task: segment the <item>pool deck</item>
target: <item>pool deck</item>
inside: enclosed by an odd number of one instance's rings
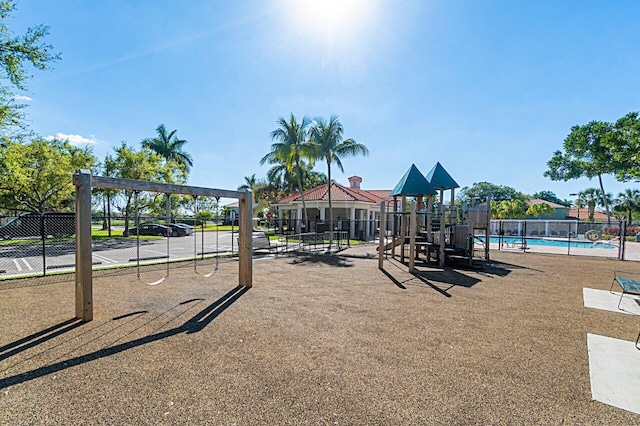
[[[385,262],[385,271],[378,270],[375,245],[360,245],[335,255],[267,258],[254,261],[254,287],[247,291],[237,287],[237,261],[222,262],[213,278],[196,275],[189,267],[172,269],[169,280],[151,288],[129,275],[96,278],[94,292],[95,321],[84,324],[72,321],[74,286],[71,282],[52,283],[39,279],[0,284],[1,331],[0,336],[0,424],[270,424],[383,424],[387,425],[428,424],[640,424],[640,415],[594,399],[591,386],[589,346],[593,334],[625,342],[634,342],[640,327],[637,316],[583,306],[584,287],[607,291],[616,268],[640,272],[640,264],[599,258],[496,251],[483,271],[419,266],[415,275],[393,259]],[[161,271],[150,271],[142,279],[151,283]]]
[[[613,243],[613,248],[602,247],[603,244],[607,244],[606,241],[600,241],[594,246],[591,242],[592,247],[585,248],[577,247],[571,247],[569,251],[569,255],[582,256],[586,256],[601,257],[617,259],[618,253],[618,248],[617,243]],[[563,254],[567,255],[568,251],[567,246],[551,246],[528,244],[526,252],[533,253]],[[625,244],[625,260],[636,261],[640,261],[640,243],[627,241]],[[522,252],[518,245],[515,247],[508,247],[504,244],[500,251],[515,252]],[[498,251],[498,243],[492,242],[490,246],[492,253]],[[583,240],[576,240],[582,242],[586,242]],[[515,237],[505,237],[508,238],[517,238]]]

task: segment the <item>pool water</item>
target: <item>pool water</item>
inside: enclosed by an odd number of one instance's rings
[[[569,244],[568,240],[558,240],[538,238],[526,238],[527,245],[532,246],[566,247],[570,246],[572,248],[584,248],[591,249],[596,248],[613,249],[618,247],[611,244],[601,241],[595,243],[591,242],[571,240]],[[514,244],[518,245],[522,243],[522,238],[510,237],[505,237],[501,240],[506,244],[510,245]],[[499,237],[491,237],[489,242],[497,244],[499,243]],[[484,241],[484,237],[477,237],[481,240]]]

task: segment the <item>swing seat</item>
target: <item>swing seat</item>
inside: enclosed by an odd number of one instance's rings
[[[254,232],[252,235],[252,251],[256,252],[259,251],[265,251],[270,252],[278,247],[271,245],[269,237],[263,232]]]

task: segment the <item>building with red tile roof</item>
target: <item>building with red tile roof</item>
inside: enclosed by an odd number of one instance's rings
[[[577,219],[581,221],[588,221],[589,217],[588,208],[571,208],[568,215],[569,217]],[[595,210],[594,215],[594,222],[607,222],[607,215],[604,213]]]
[[[367,237],[372,236],[375,231],[373,226],[374,220],[379,219],[380,205],[382,201],[388,202],[393,198],[389,197],[391,190],[366,190],[361,188],[362,178],[358,176],[353,176],[349,179],[349,188],[334,182],[331,183],[331,191],[333,218],[329,218],[329,209],[328,184],[324,184],[308,190],[304,192],[304,197],[311,229],[308,231],[315,231],[316,222],[324,222],[331,221],[337,229],[351,230],[351,235],[355,235],[356,227],[356,222],[368,223],[366,227],[358,227],[361,232],[365,232]],[[302,220],[302,197],[298,192],[270,204],[276,208],[278,219],[283,220],[284,218]]]

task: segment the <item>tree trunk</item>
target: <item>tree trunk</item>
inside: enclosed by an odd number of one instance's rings
[[[108,236],[111,237],[111,211],[111,205],[110,194],[111,193],[107,192],[107,222]]]
[[[103,219],[102,230],[107,230],[108,225],[106,213],[106,194],[104,194],[103,199]]]
[[[303,191],[302,184],[299,162],[298,158],[296,158],[297,179],[298,185],[298,190],[299,190],[303,206],[303,219],[302,223],[305,224],[305,231],[306,229],[306,225],[307,215],[306,204]]]
[[[598,173],[598,178],[604,206],[606,211],[607,217],[607,222],[608,226],[611,226],[611,216],[607,199],[604,189],[601,175],[599,174]]]
[[[327,157],[328,183],[328,189],[329,211],[330,237],[329,246],[329,250],[331,250],[333,242],[333,221],[332,223],[333,215],[332,210],[331,181],[331,167],[330,157]]]

